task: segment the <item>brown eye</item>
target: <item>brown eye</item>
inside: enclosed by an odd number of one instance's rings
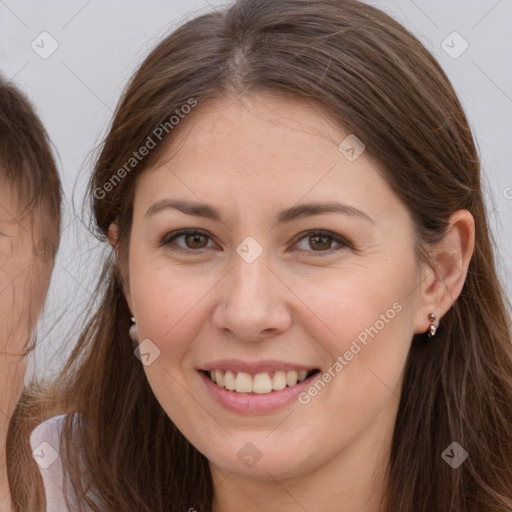
[[[319,230],[306,232],[296,245],[300,251],[305,252],[315,253],[319,256],[331,254],[344,248],[348,248],[352,247],[348,241],[336,234],[328,231]],[[170,249],[180,252],[198,252],[208,247],[208,243],[212,239],[205,233],[195,229],[183,229],[169,234],[164,237],[160,243],[161,246],[169,246]],[[299,246],[305,242],[305,246],[301,247]],[[333,248],[333,243],[339,246]],[[177,240],[184,240],[178,244]]]
[[[330,249],[331,246],[333,241],[332,238],[325,236],[312,236],[310,237],[309,238],[310,242],[310,246],[315,250],[321,250]]]
[[[182,230],[168,235],[162,240],[161,245],[164,246],[172,246],[171,249],[179,251],[196,251],[207,247],[210,237],[202,232],[197,230],[190,229],[188,230]],[[185,243],[177,243],[176,241],[182,239]]]
[[[184,235],[185,244],[186,244],[188,248],[196,249],[200,249],[205,247],[208,244],[203,243],[207,237],[201,234],[186,234],[188,235]]]
[[[315,252],[319,253],[318,255],[330,254],[344,248],[351,247],[350,243],[341,237],[328,231],[310,231],[296,243],[299,250],[309,252]],[[333,243],[339,244],[337,248],[332,247]],[[305,241],[306,243],[301,247],[299,245]]]

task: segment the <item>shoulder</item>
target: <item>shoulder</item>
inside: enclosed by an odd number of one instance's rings
[[[63,469],[59,453],[61,433],[65,415],[61,415],[48,419],[36,427],[32,432],[30,438],[30,443],[33,457],[37,464],[43,481],[47,505],[47,512],[66,512],[69,510],[66,505],[63,489],[64,476]]]

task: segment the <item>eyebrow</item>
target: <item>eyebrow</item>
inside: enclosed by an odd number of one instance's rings
[[[324,203],[314,202],[300,204],[281,211],[276,216],[275,223],[280,224],[284,224],[305,217],[327,213],[339,213],[350,216],[361,218],[374,223],[376,222],[365,212],[350,205],[334,201]],[[212,206],[206,204],[189,201],[166,199],[162,199],[149,207],[145,214],[145,218],[150,217],[166,209],[174,209],[180,211],[185,214],[195,216],[206,218],[216,221],[222,222],[222,216],[220,210]]]

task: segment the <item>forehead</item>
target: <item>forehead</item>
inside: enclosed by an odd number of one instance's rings
[[[284,154],[291,162],[303,159],[304,143],[310,151],[313,145],[318,147],[330,145],[336,146],[349,135],[349,131],[329,115],[325,107],[312,101],[290,97],[280,93],[264,93],[231,98],[218,98],[199,105],[181,121],[167,147],[166,156],[168,161],[183,150],[186,152],[192,148],[200,150],[198,155],[205,158],[220,145],[227,159],[233,161],[233,156],[240,156],[237,150],[249,147],[254,153],[247,157],[255,157],[272,152],[280,156]]]
[[[357,208],[364,206],[368,213],[377,216],[387,209],[404,208],[385,180],[378,162],[367,153],[361,140],[338,123],[317,104],[279,94],[266,94],[218,99],[199,106],[181,121],[158,163],[138,177],[135,198],[135,208],[148,207],[151,203],[171,196],[215,203],[225,209],[236,209],[241,214],[253,204],[263,210],[288,207],[300,201],[343,201]],[[354,150],[351,154],[346,151],[350,146]]]

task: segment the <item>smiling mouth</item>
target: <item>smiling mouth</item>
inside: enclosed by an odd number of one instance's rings
[[[264,372],[253,375],[245,372],[236,372],[221,370],[215,370],[211,371],[201,370],[210,380],[220,387],[235,393],[256,394],[267,394],[279,391],[288,387],[292,387],[320,372],[317,368],[309,371],[305,370],[297,371],[293,370],[289,371],[280,371]]]

